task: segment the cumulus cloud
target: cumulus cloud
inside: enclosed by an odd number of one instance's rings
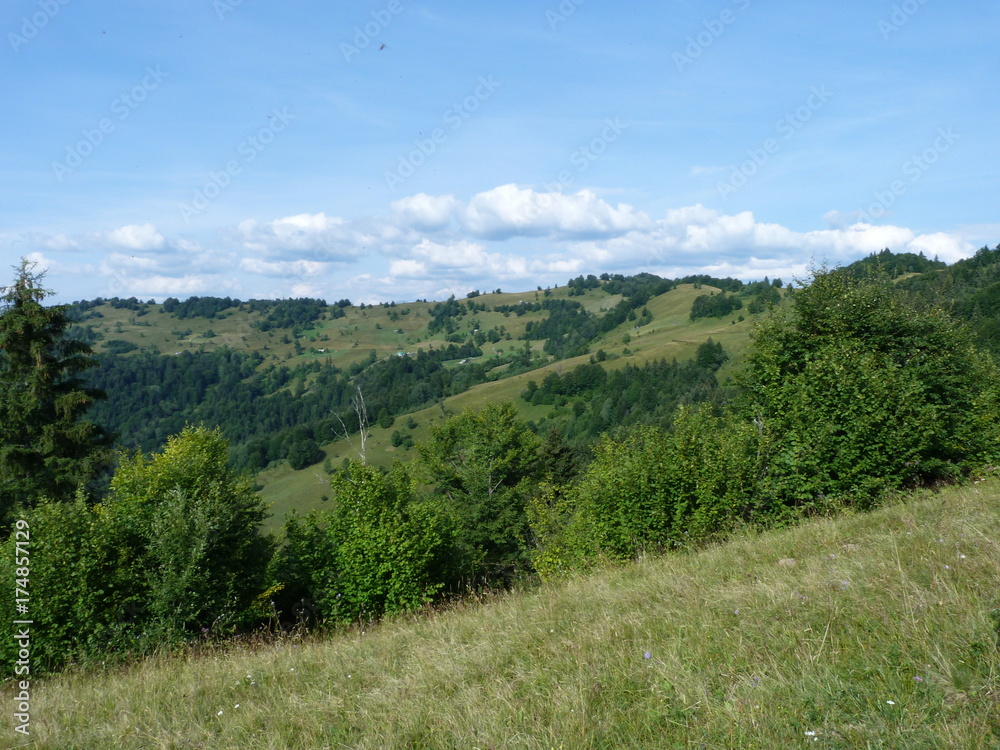
[[[461,207],[461,203],[453,195],[431,196],[421,192],[417,194],[395,201],[390,204],[397,217],[404,223],[425,230],[441,229],[451,223],[452,219]]]
[[[226,233],[229,239],[242,249],[271,260],[308,260],[326,263],[355,261],[381,240],[391,241],[393,231],[371,233],[359,224],[349,222],[339,217],[329,217],[323,212],[316,214],[300,214],[265,222],[249,219],[242,222],[234,229]]]
[[[688,273],[710,273],[721,264],[730,264],[744,278],[762,276],[766,263],[757,259],[769,258],[784,268],[800,268],[807,262],[847,262],[888,247],[896,252],[922,252],[951,260],[969,256],[972,250],[969,242],[948,234],[918,235],[908,228],[857,223],[836,228],[799,232],[778,224],[758,221],[750,211],[730,215],[699,205],[669,211],[647,229],[627,232],[607,239],[590,240],[570,245],[568,254],[585,259],[591,265],[598,264],[617,270],[643,265],[690,269]]]
[[[468,203],[462,215],[462,227],[477,236],[498,239],[516,236],[551,236],[555,238],[579,238],[591,236],[610,236],[650,225],[649,216],[626,204],[612,206],[587,189],[571,195],[554,192],[541,193],[512,184],[508,184],[474,195]]]
[[[104,237],[109,244],[125,249],[135,251],[141,251],[162,250],[165,245],[165,238],[158,230],[155,225],[149,223],[141,225],[126,225],[114,230],[105,233]]]
[[[169,236],[150,223],[75,235],[63,233],[0,234],[0,250],[35,255],[71,281],[69,294],[80,296],[79,288],[92,281],[89,296],[178,296],[196,294],[346,297],[356,300],[439,298],[440,294],[500,286],[520,290],[561,283],[581,273],[648,271],[670,277],[701,273],[747,279],[804,277],[810,264],[847,263],[887,247],[896,252],[914,252],[952,262],[972,254],[984,242],[995,242],[996,225],[969,227],[953,232],[918,233],[908,227],[862,223],[854,212],[828,211],[816,229],[801,231],[760,219],[749,211],[728,213],[699,204],[674,208],[654,217],[626,203],[613,204],[588,189],[573,193],[543,192],[507,183],[462,199],[453,196],[419,193],[391,202],[385,214],[343,218],[322,213],[304,213],[268,220],[252,218],[220,231],[214,238]],[[51,262],[51,254],[72,251],[73,266]],[[348,279],[343,272],[348,263],[358,271]]]
[[[327,269],[326,263],[305,260],[287,261],[268,261],[252,258],[245,258],[240,261],[239,266],[241,270],[260,275],[282,277],[293,277],[300,278],[320,275]]]

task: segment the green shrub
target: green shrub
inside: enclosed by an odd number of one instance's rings
[[[27,522],[29,567],[27,612],[16,613],[13,592],[4,598],[0,610],[6,622],[25,619],[32,620],[31,665],[32,674],[57,669],[69,661],[83,659],[115,640],[125,621],[125,612],[116,606],[106,578],[108,571],[108,552],[100,543],[100,536],[94,531],[99,518],[80,493],[73,502],[43,501],[35,508],[22,514],[19,520]],[[0,547],[0,575],[13,586],[16,576],[15,534],[13,533]],[[3,665],[2,675],[10,676],[13,671],[17,646],[10,637],[0,640],[0,659]]]
[[[286,587],[285,599],[307,597],[314,601],[320,617],[337,622],[377,619],[384,615],[413,610],[431,601],[454,578],[452,531],[448,514],[436,502],[416,497],[411,479],[404,469],[396,468],[387,476],[372,468],[352,461],[345,471],[330,479],[333,508],[328,512],[314,512],[302,519],[293,515],[285,524],[285,541],[274,566],[273,579]]]
[[[791,311],[772,310],[756,328],[745,372],[741,376],[743,415],[761,428],[763,456],[768,465],[763,492],[774,516],[782,516],[790,509],[812,508],[834,496],[868,504],[885,489],[949,479],[976,465],[994,460],[1000,446],[1000,378],[992,358],[974,348],[970,332],[942,311],[914,304],[882,274],[872,273],[858,278],[839,271],[818,271],[809,286],[795,291]]]
[[[151,637],[179,640],[204,628],[219,630],[237,628],[256,618],[256,606],[264,589],[266,569],[273,547],[272,540],[261,535],[259,526],[267,514],[262,499],[253,489],[250,478],[236,475],[228,465],[228,445],[215,429],[188,428],[169,440],[163,452],[147,458],[139,454],[123,457],[111,483],[111,493],[100,510],[102,541],[114,554],[114,583],[123,607],[140,612],[145,634]]]
[[[727,532],[737,523],[754,515],[758,467],[756,434],[752,427],[730,415],[716,416],[708,405],[678,408],[672,432],[650,427],[639,428],[621,439],[606,438],[597,446],[595,458],[578,485],[563,493],[550,488],[540,493],[529,505],[529,516],[538,547],[534,555],[536,570],[544,578],[589,565],[599,557],[626,561],[646,552],[688,544]]]
[[[418,444],[421,463],[433,486],[433,493],[453,515],[463,574],[469,581],[502,585],[528,569],[528,527],[525,505],[540,470],[538,456],[540,441],[518,416],[512,403],[505,402],[485,405],[481,410],[468,411],[432,428],[432,439],[426,444]]]

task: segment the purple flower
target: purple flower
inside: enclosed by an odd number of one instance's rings
[[[646,659],[650,659],[651,657],[651,653],[649,652],[645,652],[644,657]]]

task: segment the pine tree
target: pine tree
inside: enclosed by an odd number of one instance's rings
[[[33,507],[42,496],[58,500],[72,498],[76,490],[95,478],[108,464],[111,438],[104,429],[81,418],[95,399],[106,397],[103,392],[85,387],[78,374],[97,364],[90,348],[86,343],[69,339],[64,335],[70,323],[66,306],[43,307],[42,301],[52,293],[42,287],[44,272],[36,272],[34,263],[22,258],[11,286],[0,288],[0,524],[7,525],[18,507]]]

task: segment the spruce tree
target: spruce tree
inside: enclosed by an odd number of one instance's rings
[[[81,418],[96,399],[105,397],[103,392],[88,388],[77,375],[97,364],[88,345],[65,337],[70,323],[66,306],[43,307],[42,301],[52,293],[41,285],[45,273],[36,271],[36,264],[22,258],[12,285],[0,289],[0,527],[6,528],[18,508],[34,506],[40,498],[69,499],[108,466],[111,439],[104,429]]]

